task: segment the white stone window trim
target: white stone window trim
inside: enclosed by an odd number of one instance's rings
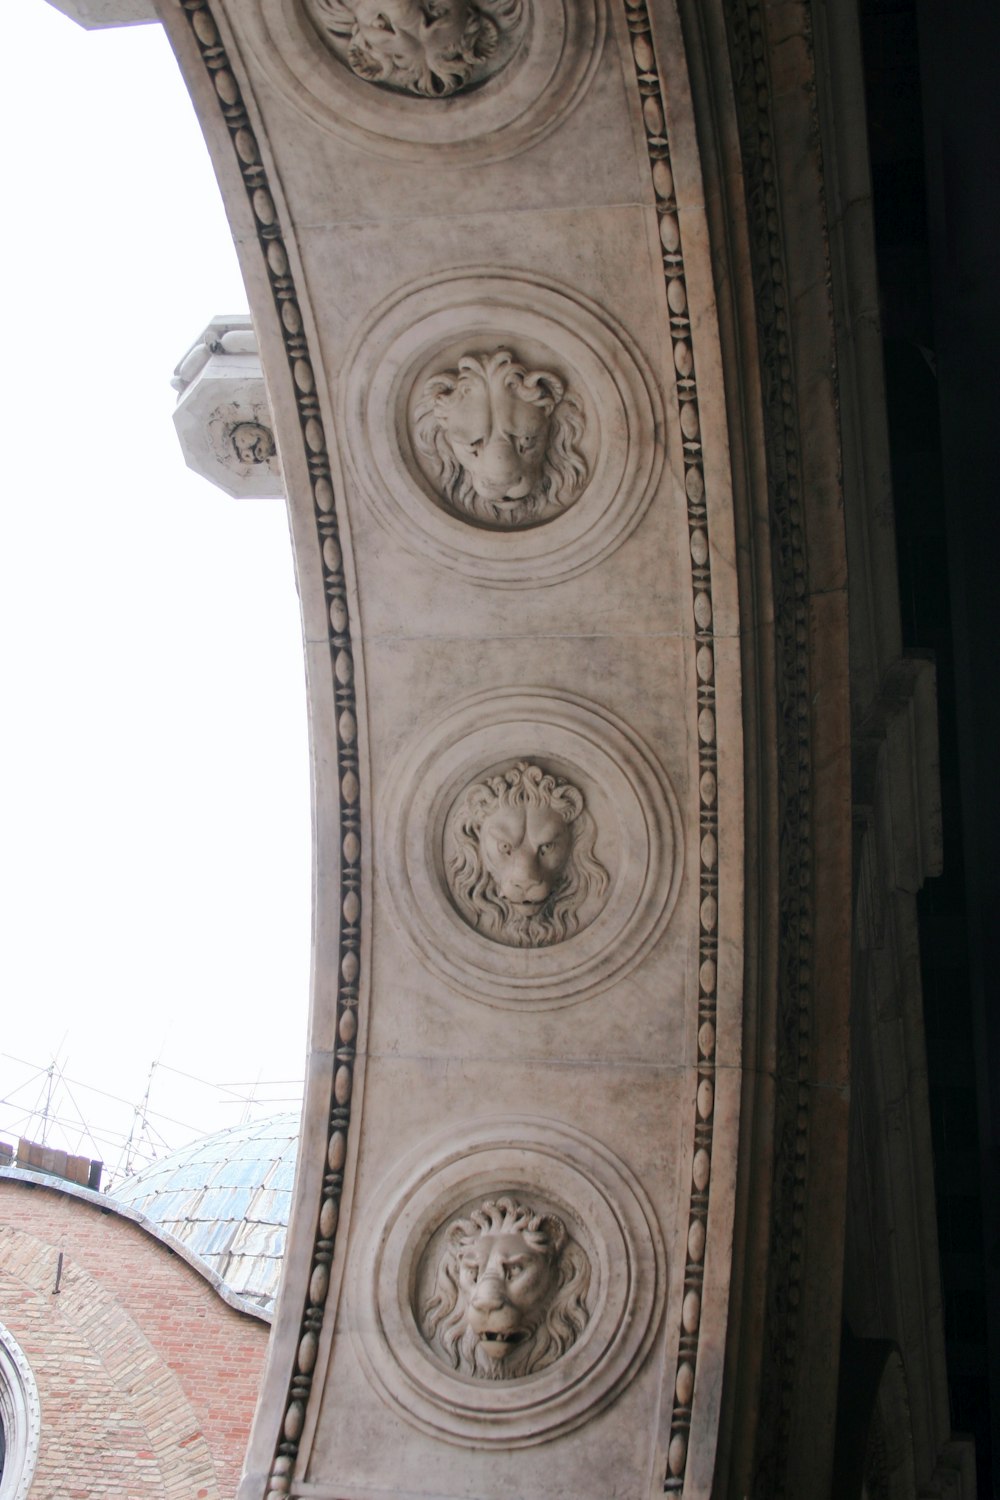
[[[16,1340],[4,1324],[0,1323],[0,1420],[3,1426],[6,1448],[0,1480],[0,1500],[26,1500],[32,1484],[40,1442],[41,1411],[37,1386],[27,1359]]]

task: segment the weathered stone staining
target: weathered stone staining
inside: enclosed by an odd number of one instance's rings
[[[265,464],[276,454],[276,449],[273,434],[269,428],[256,421],[242,421],[233,425],[229,433],[229,442],[238,462],[247,465]]]
[[[587,461],[579,446],[586,426],[582,403],[559,376],[549,370],[529,369],[507,347],[462,355],[455,368],[433,374],[426,380],[414,413],[414,441],[442,498],[458,516],[494,530],[523,529],[554,519],[575,501],[589,478]]]
[[[571,1237],[561,1216],[540,1211],[508,1195],[485,1202],[450,1225],[437,1269],[433,1295],[419,1313],[419,1324],[429,1345],[456,1373],[485,1380],[509,1380],[528,1376],[545,1369],[571,1348],[587,1325],[589,1312],[586,1300],[591,1278],[588,1256]]]
[[[458,910],[474,928],[493,940],[511,947],[536,948],[560,942],[579,931],[585,908],[593,915],[594,903],[608,891],[609,874],[594,852],[597,832],[579,789],[535,764],[519,760],[500,774],[485,777],[467,788],[446,833],[446,869],[450,890]]]
[[[307,8],[323,39],[356,76],[388,90],[432,99],[446,97],[477,86],[498,73],[510,59],[523,30],[527,0],[306,0]]]

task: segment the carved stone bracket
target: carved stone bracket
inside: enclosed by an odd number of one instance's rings
[[[283,483],[255,334],[249,317],[215,317],[179,362],[171,383],[179,394],[173,420],[187,465],[235,498],[271,498],[283,495]]]
[[[85,29],[94,30],[153,23],[159,21],[154,0],[49,0],[56,8]]]

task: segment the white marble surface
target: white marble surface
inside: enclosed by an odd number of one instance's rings
[[[246,261],[287,484],[307,641],[315,763],[317,862],[313,1056],[298,1203],[267,1385],[244,1495],[470,1497],[533,1495],[636,1500],[663,1487],[677,1386],[698,1361],[693,1410],[717,1411],[722,1374],[739,1094],[716,1064],[739,1066],[743,880],[739,608],[722,398],[709,390],[698,426],[694,369],[719,369],[693,128],[683,109],[672,149],[683,161],[684,203],[673,204],[656,113],[641,103],[658,82],[615,5],[533,6],[527,50],[466,96],[422,100],[369,83],[322,41],[293,0],[268,0],[257,10],[225,7],[240,46],[223,74],[207,19],[180,43],[205,114],[217,99],[216,147],[235,145],[234,228]],[[427,1342],[420,1287],[450,1221],[506,1194],[560,1219],[590,1262],[586,1327],[540,1372],[489,1381],[444,1368]],[[585,485],[554,518],[522,530],[476,526],[447,508],[415,453],[413,421],[428,378],[501,348],[527,370],[552,370],[580,400]],[[446,877],[447,844],[464,788],[521,760],[576,787],[593,822],[608,891],[561,940],[517,947],[493,941],[462,915]],[[465,423],[468,444],[512,443],[518,408],[495,402]],[[684,90],[683,55],[670,54],[671,86]],[[518,439],[552,442],[552,428],[538,423]]]
[[[284,494],[282,474],[256,338],[249,317],[218,317],[200,334],[176,366],[172,382],[179,395],[172,419],[187,466],[235,498],[274,498]]]
[[[154,22],[159,19],[154,0],[48,0],[54,7],[86,29],[96,29]]]

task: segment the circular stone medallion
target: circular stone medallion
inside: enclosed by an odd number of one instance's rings
[[[382,809],[380,840],[388,852],[383,874],[404,930],[428,968],[459,992],[503,1007],[563,1007],[601,992],[634,967],[657,940],[673,908],[681,873],[678,805],[663,770],[634,733],[607,711],[581,699],[537,689],[505,689],[469,698],[406,750],[385,781],[392,790]],[[523,887],[527,856],[542,868],[541,885]],[[521,858],[503,862],[505,843]]]
[[[530,17],[530,0],[418,0],[304,0],[305,8],[321,39],[354,75],[385,90],[431,99],[448,97],[473,89],[503,71],[524,39]]]
[[[637,1371],[655,1334],[665,1291],[665,1254],[651,1205],[629,1169],[595,1140],[552,1121],[503,1117],[425,1143],[394,1171],[373,1208],[374,1235],[355,1260],[351,1292],[363,1314],[352,1319],[358,1355],[372,1383],[406,1418],[422,1429],[469,1446],[510,1448],[538,1443],[574,1427],[612,1400]]]
[[[434,15],[425,0],[261,0],[247,8],[246,31],[258,60],[277,89],[299,109],[350,143],[394,158],[457,164],[502,159],[532,144],[553,129],[584,93],[599,59],[605,28],[605,0],[436,0]]]
[[[487,269],[457,272],[407,288],[374,312],[345,359],[341,422],[352,477],[380,521],[407,546],[450,572],[500,587],[531,587],[575,575],[609,555],[639,523],[662,471],[664,421],[654,382],[637,348],[598,306],[528,274],[503,276]]]

